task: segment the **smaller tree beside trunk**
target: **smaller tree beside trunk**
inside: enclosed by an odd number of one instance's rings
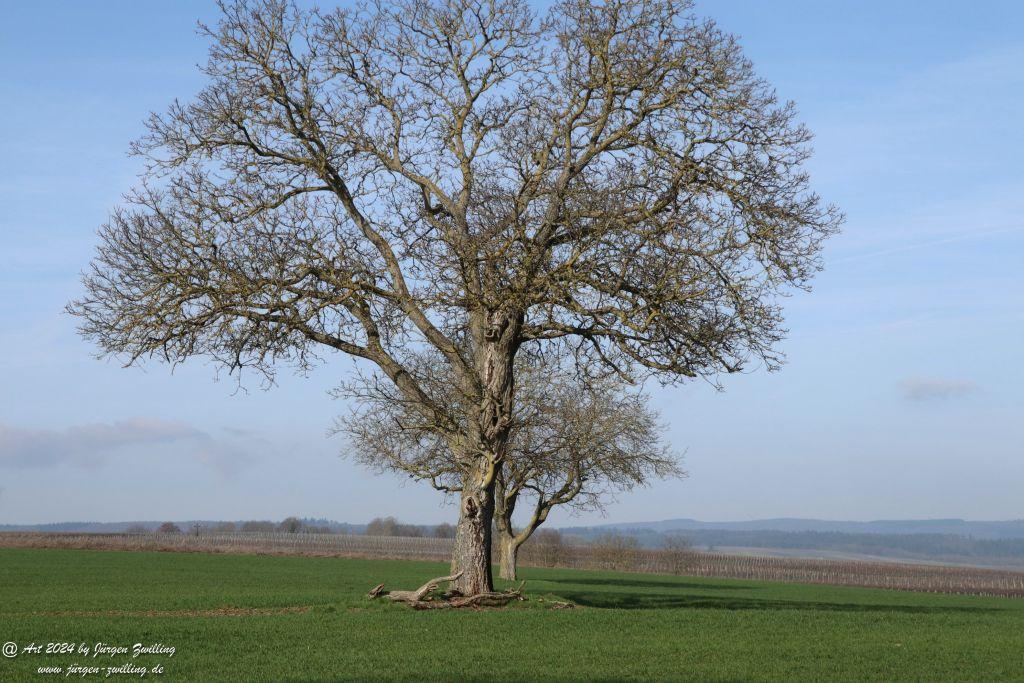
[[[493,519],[502,578],[515,579],[518,551],[558,505],[578,510],[599,510],[618,492],[627,491],[659,478],[684,476],[675,453],[661,440],[664,429],[656,412],[649,407],[646,395],[616,376],[582,380],[573,373],[567,357],[561,359],[523,353],[515,367],[519,380],[507,445],[494,476]],[[437,438],[420,417],[415,405],[404,402],[383,383],[364,378],[341,389],[339,394],[356,400],[363,408],[340,418],[337,428],[349,437],[352,456],[367,466],[409,475],[453,496],[461,493],[459,458],[446,441]],[[443,358],[423,352],[405,362],[418,383],[441,405],[458,405],[462,397],[445,382]],[[525,524],[516,528],[514,516],[527,513]]]
[[[664,430],[655,411],[648,406],[647,397],[616,377],[582,383],[569,374],[542,364],[521,373],[521,404],[510,441],[510,452],[497,479],[495,521],[498,537],[501,578],[516,579],[518,550],[546,520],[555,506],[566,506],[578,510],[600,510],[614,494],[644,485],[653,479],[684,476],[677,457],[661,439]],[[517,528],[512,520],[517,511],[527,512],[525,524]]]

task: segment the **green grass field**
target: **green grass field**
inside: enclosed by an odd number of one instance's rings
[[[431,563],[300,557],[4,549],[0,551],[0,641],[27,645],[65,642],[122,646],[159,643],[177,648],[174,655],[108,656],[21,653],[15,658],[0,658],[0,681],[69,678],[66,667],[75,664],[102,668],[83,680],[139,678],[139,673],[107,676],[107,666],[163,667],[163,675],[148,674],[144,680],[326,680],[349,679],[571,680],[677,679],[690,680],[916,680],[1024,680],[1024,600],[923,594],[849,588],[546,569],[524,569],[530,599],[505,610],[423,612],[363,597],[369,588],[382,581],[392,588],[414,588],[447,568]],[[553,600],[571,600],[579,609],[550,610]],[[65,667],[63,674],[38,674],[42,666]]]

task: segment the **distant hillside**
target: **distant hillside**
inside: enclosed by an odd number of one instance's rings
[[[560,529],[565,533],[584,535],[607,530],[664,532],[706,530],[738,531],[835,532],[857,534],[931,534],[964,536],[982,539],[1024,539],[1024,520],[998,521],[968,521],[960,519],[911,520],[883,520],[863,522],[789,518],[778,518],[737,522],[707,522],[691,519],[675,519],[651,522],[617,523],[583,527],[572,527]]]
[[[683,537],[696,548],[734,551],[748,549],[752,552],[810,557],[840,555],[990,566],[1024,566],[1024,522],[967,522],[960,520],[885,521],[873,522],[833,522],[818,520],[781,519],[728,523],[711,523],[692,520],[667,520],[662,522],[611,524],[597,526],[562,528],[563,535],[585,543],[597,540],[604,534],[613,533],[634,537],[642,547],[655,548],[664,546],[669,537]]]
[[[29,531],[53,533],[121,533],[138,526],[154,531],[166,520],[156,521],[96,522],[68,522],[33,525],[0,525],[0,531]],[[364,533],[366,524],[350,524],[324,519],[315,519],[303,518],[301,522],[310,527],[326,527],[335,532],[354,534]],[[191,529],[196,523],[208,529],[227,522],[233,523],[240,528],[247,520],[170,520],[183,530]]]

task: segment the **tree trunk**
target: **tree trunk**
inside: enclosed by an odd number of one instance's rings
[[[502,537],[499,542],[500,578],[508,580],[515,580],[517,577],[517,557],[519,546],[514,539],[506,537]]]
[[[472,416],[468,438],[473,453],[464,454],[476,461],[463,476],[459,521],[453,549],[452,574],[461,573],[453,585],[454,589],[468,596],[494,591],[491,573],[492,527],[495,505],[496,468],[501,467],[500,455],[504,452],[512,419],[514,378],[513,369],[516,336],[522,324],[522,315],[513,320],[506,314],[480,309],[473,313],[471,327],[474,351],[474,366],[481,383],[480,403]],[[478,388],[466,386],[466,395],[473,395]]]
[[[461,500],[460,515],[455,537],[451,568],[453,573],[462,572],[458,579],[452,583],[452,587],[465,595],[472,595],[494,591],[491,573],[491,529],[494,505],[493,494],[493,483],[489,486],[473,489],[465,485]]]

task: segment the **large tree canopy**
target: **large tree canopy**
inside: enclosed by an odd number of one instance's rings
[[[495,481],[505,456],[514,403],[516,354],[526,345],[572,354],[581,381],[613,373],[627,379],[653,373],[665,382],[735,371],[752,361],[774,368],[783,331],[779,297],[806,284],[816,268],[822,240],[837,227],[840,217],[811,191],[803,168],[810,134],[754,73],[735,40],[676,0],[562,0],[539,18],[524,0],[383,0],[353,9],[308,11],[274,0],[223,4],[223,20],[205,31],[211,42],[207,86],[193,98],[153,117],[133,150],[149,162],[141,182],[101,230],[99,251],[85,279],[86,294],[70,307],[101,351],[135,361],[152,355],[173,363],[202,354],[236,370],[248,366],[271,376],[276,362],[315,364],[321,349],[335,349],[370,362],[446,441],[460,464],[462,506],[454,559],[463,593],[489,588],[490,533]],[[423,347],[443,356],[448,379],[465,399],[452,406],[437,403],[406,366]]]

